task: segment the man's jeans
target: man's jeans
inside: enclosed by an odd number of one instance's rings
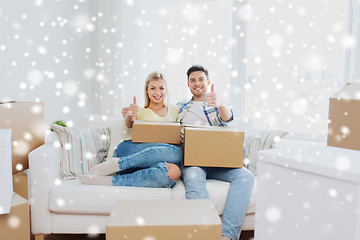
[[[183,156],[181,149],[173,145],[161,143],[134,143],[130,140],[125,140],[119,144],[112,157],[119,158],[118,162],[120,170],[113,177],[112,184],[118,186],[156,187],[171,187],[177,182],[168,177],[169,172],[165,162],[179,165],[182,160]]]
[[[206,179],[214,179],[229,182],[230,186],[227,197],[222,220],[222,234],[229,237],[234,240],[238,240],[240,236],[243,221],[249,205],[254,181],[254,175],[247,168],[227,168],[205,167],[185,167],[181,165],[182,175],[186,189],[186,197],[189,199],[207,199],[209,196],[206,187]]]

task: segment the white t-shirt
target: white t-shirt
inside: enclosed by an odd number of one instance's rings
[[[194,101],[191,106],[187,111],[182,119],[182,124],[185,125],[193,125],[210,126],[210,125],[203,110],[204,102],[198,102]],[[182,127],[181,130],[181,142],[184,142],[184,127]]]
[[[191,106],[187,111],[184,116],[182,120],[182,124],[187,125],[193,125],[210,126],[210,125],[203,110],[204,102],[200,102],[194,101],[193,102]]]

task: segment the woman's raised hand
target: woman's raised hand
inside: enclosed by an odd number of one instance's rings
[[[133,121],[137,120],[136,119],[136,117],[138,113],[139,109],[138,105],[136,103],[136,98],[134,95],[133,99],[133,103],[131,104],[130,105],[128,109],[127,115],[132,118],[130,119]]]

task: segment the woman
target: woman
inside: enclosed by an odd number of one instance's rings
[[[113,158],[92,168],[89,172],[89,175],[80,176],[81,182],[87,184],[94,184],[124,186],[151,187],[172,187],[182,174],[178,166],[182,160],[183,156],[181,149],[173,145],[161,143],[133,143],[130,138],[120,143],[114,153]],[[152,72],[147,78],[145,84],[145,108],[139,108],[136,102],[136,97],[134,97],[133,102],[129,107],[125,117],[125,121],[128,128],[132,128],[134,120],[163,121],[170,121],[175,122],[179,111],[178,106],[167,104],[167,87],[163,74],[156,72]]]

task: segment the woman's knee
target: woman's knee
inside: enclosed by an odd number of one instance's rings
[[[181,172],[180,168],[176,165],[171,163],[166,163],[169,173],[168,174],[169,178],[175,181],[177,181],[181,176]]]

